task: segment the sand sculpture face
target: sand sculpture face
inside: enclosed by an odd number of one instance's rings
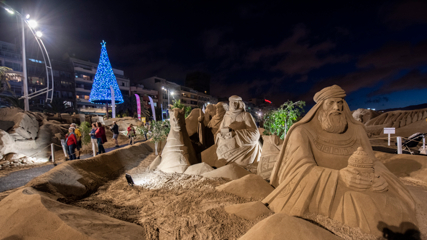
[[[321,123],[322,129],[330,133],[342,133],[346,130],[347,126],[347,120],[345,115],[343,111],[343,98],[331,98],[324,101],[322,108],[319,109],[318,118],[319,122]]]
[[[394,226],[401,226],[400,233],[408,230],[399,223],[408,222],[417,225],[415,214],[415,203],[410,193],[394,174],[389,171],[375,156],[363,125],[352,117],[350,110],[344,99],[345,93],[343,89],[336,85],[323,89],[314,96],[316,104],[301,120],[292,126],[285,139],[272,172],[270,183],[277,188],[262,202],[269,204],[269,208],[275,212],[282,212],[296,216],[306,216],[310,214],[324,215],[347,226],[359,228],[365,232],[377,235],[382,235],[382,229],[377,228],[379,221]]]

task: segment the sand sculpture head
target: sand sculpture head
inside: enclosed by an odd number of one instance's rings
[[[228,104],[223,102],[218,102],[216,105],[217,115],[224,115],[227,110],[228,112]]]
[[[215,105],[211,104],[208,104],[206,107],[206,113],[210,115],[211,116],[215,115],[216,113],[216,109]]]
[[[242,98],[236,95],[234,95],[229,98],[229,111],[246,111],[244,101],[243,103]]]
[[[181,128],[185,127],[185,114],[184,109],[175,108],[171,110],[168,110],[171,112],[170,119],[171,130],[177,132],[181,131]]]
[[[325,88],[318,92],[314,97],[314,101],[321,104],[317,113],[317,118],[323,130],[328,132],[337,134],[342,133],[347,129],[348,121],[346,117],[349,114],[345,114],[346,109],[344,107],[345,102],[344,98],[346,95],[343,89],[337,85],[333,85],[333,86]]]

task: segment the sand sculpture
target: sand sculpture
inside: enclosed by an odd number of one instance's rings
[[[192,140],[194,135],[197,140],[198,136],[197,137],[198,130],[198,119],[200,115],[200,111],[201,112],[199,108],[194,108],[196,109],[193,109],[185,120],[187,132],[190,138],[191,138]]]
[[[257,169],[257,174],[263,178],[267,180],[269,180],[278,155],[279,155],[283,142],[277,135],[262,135],[263,140],[262,153]]]
[[[216,133],[218,132],[220,125],[223,119],[226,112],[227,110],[228,112],[228,105],[227,103],[219,102],[216,105],[216,113],[212,118],[208,124],[207,126],[211,129],[211,131],[214,135],[214,137],[216,137]]]
[[[348,106],[344,99],[346,94],[339,86],[335,85],[324,89],[314,95],[315,105],[302,120],[292,126],[284,142],[271,176],[271,183],[276,189],[262,201],[274,212],[281,212],[296,216],[304,216],[308,214],[317,214],[326,216],[351,227],[358,227],[365,232],[381,236],[381,229],[377,229],[377,225],[381,221],[389,225],[398,226],[403,222],[408,222],[417,225],[414,200],[402,183],[375,157],[363,125],[352,117]]]
[[[380,113],[376,111],[370,109],[366,109],[360,108],[356,110],[352,113],[353,118],[354,118],[358,121],[365,124],[365,123],[374,118],[380,115]]]
[[[208,104],[206,107],[205,113],[200,113],[200,117],[198,118],[199,124],[198,133],[199,131],[199,139],[200,143],[205,147],[203,148],[208,148],[214,144],[214,135],[208,126],[209,123],[216,113],[216,106],[212,104]]]
[[[171,127],[170,132],[167,138],[167,141],[161,155],[156,158],[150,166],[150,170],[160,170],[164,172],[171,173],[175,172],[178,173],[184,173],[188,166],[198,163],[196,157],[195,152],[188,135],[185,124],[185,117],[184,110],[176,108],[171,111],[170,121]]]
[[[377,125],[386,125],[386,127],[397,127],[395,128],[403,127],[410,124],[420,120],[423,120],[427,118],[427,109],[418,109],[420,110],[404,111],[400,110],[388,112],[386,112],[370,120],[365,124],[366,126]]]
[[[220,125],[216,139],[217,150],[216,151],[219,161],[223,160],[228,164],[233,162],[243,166],[258,162],[261,154],[261,150],[259,142],[258,142],[260,135],[254,120],[250,113],[246,112],[244,104],[241,97],[234,95],[229,98],[229,109],[226,113]]]

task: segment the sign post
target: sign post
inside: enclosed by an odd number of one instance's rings
[[[384,128],[384,134],[388,134],[388,146],[390,146],[390,134],[395,134],[395,128]]]

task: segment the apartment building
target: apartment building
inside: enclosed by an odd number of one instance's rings
[[[145,86],[141,84],[137,84],[136,86],[131,86],[130,89],[130,95],[137,94],[140,96],[140,100],[145,103],[145,107],[146,109],[150,109],[151,108],[151,104],[149,100],[149,96],[150,97],[152,98],[154,107],[157,107],[158,105],[158,91],[150,89],[145,88]]]

